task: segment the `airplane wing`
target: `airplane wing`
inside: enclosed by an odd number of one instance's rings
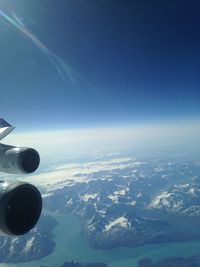
[[[4,138],[6,136],[12,131],[16,128],[14,127],[4,120],[5,119],[0,118],[0,140]]]

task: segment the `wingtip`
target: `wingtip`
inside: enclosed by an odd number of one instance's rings
[[[2,118],[0,118],[0,140],[1,140],[5,137],[16,128],[10,124]]]
[[[7,127],[14,127],[12,125],[8,123],[5,119],[1,118],[0,119],[0,128]]]

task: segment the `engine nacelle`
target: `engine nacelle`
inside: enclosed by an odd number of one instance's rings
[[[26,233],[34,227],[38,220],[40,216],[42,208],[42,200],[41,195],[37,188],[30,184],[22,182],[16,181],[15,182],[11,181],[0,181],[0,231],[7,235],[21,235]]]
[[[35,171],[38,167],[40,162],[40,158],[39,154],[36,150],[32,148],[20,147],[11,146],[3,144],[0,144],[0,171],[4,172],[17,174],[26,173],[31,173]]]

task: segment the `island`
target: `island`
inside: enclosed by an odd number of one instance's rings
[[[77,261],[74,261],[68,262],[67,261],[65,262],[61,265],[57,267],[107,267],[107,264],[103,263],[81,263]],[[49,267],[47,266],[39,266],[42,267]]]
[[[177,257],[170,257],[162,259],[155,263],[152,263],[151,259],[147,258],[146,258],[139,260],[138,265],[138,267],[200,267],[200,255],[196,255],[198,256],[187,257],[189,258]]]

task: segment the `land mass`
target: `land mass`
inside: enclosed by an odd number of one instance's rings
[[[200,165],[195,162],[187,162],[183,163],[171,162],[140,162],[133,159],[125,159],[98,163],[93,172],[89,172],[92,164],[88,164],[86,174],[79,173],[69,179],[64,180],[60,183],[58,188],[54,187],[50,190],[44,200],[44,204],[47,210],[55,211],[56,210],[62,213],[67,213],[77,217],[81,222],[81,232],[92,248],[99,249],[110,249],[116,247],[128,246],[129,247],[147,244],[156,244],[164,242],[179,242],[200,239],[200,219],[200,208],[199,204],[200,192]],[[107,169],[100,171],[100,167]],[[99,164],[99,171],[97,166]]]
[[[39,221],[39,222],[35,228],[31,230],[28,234],[17,237],[4,236],[0,236],[0,262],[7,263],[11,263],[26,262],[42,258],[52,253],[54,249],[55,245],[53,239],[53,235],[52,231],[57,224],[58,224],[56,220],[50,216],[42,216]]]
[[[138,262],[138,267],[200,267],[200,254],[199,256],[195,256],[186,258],[180,257],[171,257],[165,258],[155,263],[152,263],[150,259],[146,258],[142,259]]]
[[[61,267],[105,267],[108,265],[104,263],[80,263],[76,261],[71,261],[73,262],[64,262],[63,265],[58,266]],[[49,267],[47,266],[39,266],[42,267]]]

